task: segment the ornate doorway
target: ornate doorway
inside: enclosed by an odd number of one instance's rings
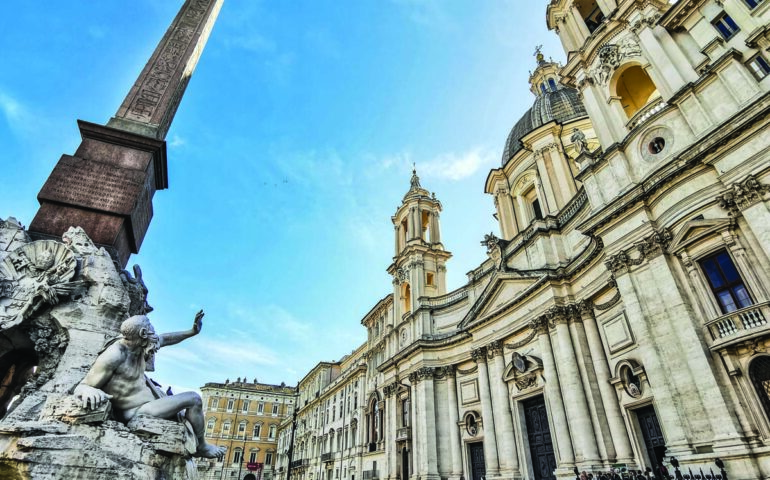
[[[536,480],[555,480],[556,463],[548,420],[547,412],[543,395],[522,402],[525,416],[527,433],[533,469],[533,478]]]
[[[665,454],[666,447],[664,438],[653,405],[648,405],[635,411],[639,423],[648,457],[652,465],[650,465],[655,472],[657,466],[662,464]]]
[[[470,464],[471,476],[470,480],[485,480],[486,473],[485,468],[483,444],[482,442],[468,444],[468,449]]]

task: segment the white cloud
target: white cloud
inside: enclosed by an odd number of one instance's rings
[[[446,3],[439,0],[391,0],[404,10],[410,20],[419,25],[440,30],[451,30],[456,28],[456,24],[446,10]]]
[[[173,134],[168,144],[170,147],[175,148],[180,147],[186,144],[186,140],[180,136],[176,134]]]
[[[418,173],[427,177],[433,177],[456,181],[469,177],[475,173],[483,166],[494,164],[495,158],[491,151],[480,148],[475,148],[469,151],[458,153],[445,153],[418,165]]]
[[[21,104],[21,103],[11,96],[3,92],[0,92],[0,109],[5,117],[10,126],[19,122],[24,121],[27,116],[26,109]]]
[[[409,152],[402,152],[377,158],[371,157],[372,163],[378,167],[374,170],[384,171],[393,168],[401,170],[412,169],[414,163],[420,178],[435,178],[453,181],[458,181],[469,177],[476,173],[480,168],[492,166],[496,160],[496,156],[491,149],[476,147],[464,152],[444,152],[426,160],[416,157]]]

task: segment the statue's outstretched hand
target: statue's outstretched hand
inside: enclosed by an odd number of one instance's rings
[[[202,309],[196,314],[194,321],[194,323],[192,329],[194,335],[196,335],[201,332],[202,326],[202,319],[205,315]]]
[[[99,389],[81,383],[74,389],[74,396],[78,397],[83,402],[82,405],[84,409],[94,409],[100,406],[113,397]]]

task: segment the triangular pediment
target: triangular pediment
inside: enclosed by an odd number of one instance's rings
[[[691,220],[685,223],[676,234],[669,245],[668,250],[673,253],[683,250],[688,246],[699,241],[704,238],[724,231],[732,227],[735,221],[731,218],[719,218],[715,219],[703,219]]]
[[[520,297],[527,294],[532,287],[540,280],[540,277],[530,276],[526,276],[515,273],[502,273],[498,275],[489,283],[470,310],[460,325],[463,326],[473,322],[477,319],[485,317],[503,309]]]

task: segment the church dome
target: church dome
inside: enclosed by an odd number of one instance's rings
[[[585,108],[580,100],[576,89],[558,85],[555,90],[551,88],[537,96],[533,105],[520,119],[513,127],[507,139],[502,158],[503,167],[523,147],[520,139],[541,126],[554,121],[561,124],[573,119],[588,115]]]

